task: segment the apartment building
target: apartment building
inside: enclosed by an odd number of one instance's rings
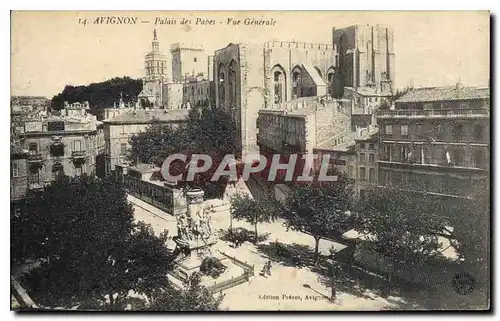
[[[377,112],[377,121],[380,129],[379,134],[380,153],[378,161],[378,185],[383,186],[398,186],[410,190],[417,190],[448,197],[468,197],[475,180],[489,176],[490,140],[490,89],[467,87],[457,84],[456,86],[446,87],[421,88],[412,90],[396,101],[394,110],[386,110]]]

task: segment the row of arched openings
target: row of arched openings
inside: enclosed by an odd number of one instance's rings
[[[285,71],[283,67],[279,65],[275,65],[271,71],[273,82],[273,100],[275,104],[281,103],[287,101],[287,76]],[[292,70],[291,74],[292,76],[292,99],[294,99],[307,96],[303,89],[304,87],[302,82],[303,78],[303,69],[299,66],[295,66]],[[335,73],[334,67],[330,67],[327,72],[326,80],[328,89],[328,93],[331,97]],[[323,78],[323,75],[321,71],[318,67],[315,67],[320,77]]]
[[[218,95],[220,106],[225,107],[227,103],[229,108],[236,108],[237,91],[238,89],[237,82],[238,63],[233,59],[227,68],[224,64],[220,64],[218,70]],[[287,101],[287,74],[284,68],[278,64],[271,69],[271,73],[273,82],[272,88],[273,100],[274,104],[278,104]],[[303,89],[303,68],[300,66],[296,66],[291,70],[292,82],[291,81],[292,89],[291,95],[293,99],[307,96],[307,94]],[[333,66],[327,70],[326,81],[328,94],[332,97],[332,90],[335,74],[335,70]],[[323,74],[319,68],[315,67],[320,77],[323,78]]]
[[[238,65],[236,61],[232,60],[227,69],[224,64],[220,64],[218,70],[218,94],[219,102],[222,107],[226,107],[226,103],[227,103],[230,108],[235,108],[237,100],[237,92],[238,88],[237,83],[237,75]],[[228,100],[226,101],[226,91]]]

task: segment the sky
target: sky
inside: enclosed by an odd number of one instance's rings
[[[356,24],[381,24],[393,27],[394,33],[396,87],[415,86],[436,86],[455,85],[458,81],[467,86],[488,86],[490,70],[490,19],[488,11],[265,11],[261,12],[209,11],[103,11],[14,11],[11,16],[11,95],[31,95],[51,97],[62,91],[65,85],[83,85],[123,76],[139,78],[144,75],[144,55],[151,51],[152,32],[156,28],[161,50],[170,57],[169,48],[171,43],[180,42],[203,45],[207,55],[232,43],[243,43],[262,44],[269,40],[277,40],[332,44],[332,27],[341,28]],[[235,20],[248,18],[273,19],[277,22],[274,26],[231,26],[226,23],[228,18]],[[97,17],[137,17],[137,24],[93,24]],[[177,25],[154,25],[157,19],[176,19]],[[195,25],[196,18],[216,20],[216,25]],[[183,18],[193,21],[190,26],[179,24]],[[78,23],[85,20],[87,24]]]

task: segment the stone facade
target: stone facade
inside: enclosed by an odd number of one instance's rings
[[[84,173],[104,175],[104,158],[105,148],[103,124],[95,119],[97,117],[86,114],[85,110],[76,108],[75,105],[67,105],[67,109],[62,110],[60,116],[49,115],[45,117],[41,117],[26,119],[23,123],[15,125],[20,148],[28,151],[26,156],[28,172],[28,188],[40,188],[53,180],[60,172],[70,176],[78,176]]]
[[[365,87],[375,87],[381,92],[391,92],[394,87],[395,69],[394,33],[392,29],[386,26],[378,25],[356,25],[338,29],[333,28],[333,44],[337,48],[338,58],[337,89],[337,94],[341,95],[344,87],[350,87],[354,88]]]
[[[163,88],[163,84],[169,82],[168,76],[167,59],[166,55],[160,52],[159,45],[157,38],[156,29],[154,32],[152,44],[152,51],[145,56],[145,76],[143,79],[143,88],[138,97],[142,106],[147,107],[151,106],[156,107],[163,107],[163,102],[162,100],[163,96],[162,92]]]
[[[404,186],[409,189],[422,190],[427,192],[445,196],[467,196],[475,180],[489,176],[490,143],[489,138],[490,111],[489,106],[489,88],[468,88],[457,85],[456,87],[422,88],[411,91],[395,102],[396,110],[379,111],[376,116],[379,127],[380,146],[378,184],[384,186]]]
[[[186,107],[183,104],[183,91],[184,85],[180,83],[164,83],[163,86],[163,105],[164,109],[172,110],[173,109],[181,109]]]
[[[158,122],[166,124],[170,124],[175,127],[187,121],[189,111],[184,109],[179,110],[126,110],[116,117],[109,119],[103,121],[104,125],[104,135],[106,147],[106,173],[110,173],[117,166],[128,162],[127,154],[130,147],[129,140],[131,136],[146,130],[146,128],[154,122]]]
[[[199,106],[204,105],[208,106],[210,102],[213,86],[213,82],[208,80],[199,80],[201,81],[196,81],[185,83],[183,86],[183,104],[187,104],[189,102],[189,106]]]
[[[28,189],[28,174],[27,151],[20,148],[14,148],[11,150],[10,171],[10,182],[11,190],[10,197],[11,201],[17,201],[23,199]]]
[[[181,43],[176,43],[172,45],[170,50],[172,55],[172,80],[176,83],[184,83],[188,77],[203,76],[207,78],[208,64],[207,56],[202,46],[196,45],[189,45]]]
[[[277,41],[270,41],[265,44],[263,53],[265,69],[266,89],[270,96],[266,101],[266,108],[273,108],[273,104],[284,102],[303,97],[331,95],[336,63],[336,54],[333,45]]]
[[[241,130],[243,149],[247,151],[257,151],[254,138],[256,134],[256,121],[259,109],[286,109],[288,102],[311,100],[318,100],[317,97],[327,97],[332,84],[335,65],[335,54],[333,45],[286,42],[275,42],[268,42],[263,46],[251,46],[243,44],[231,44],[224,48],[216,51],[214,65],[216,106],[231,114]],[[309,103],[304,101],[303,106]]]
[[[376,127],[370,127],[367,129],[361,129],[360,137],[355,140],[356,144],[355,146],[356,154],[356,166],[354,175],[356,182],[356,190],[359,192],[367,188],[377,186],[378,178],[378,165],[377,167],[379,149],[378,146],[378,131]],[[351,169],[348,167],[347,172],[349,173]]]

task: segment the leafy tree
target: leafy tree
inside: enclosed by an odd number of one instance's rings
[[[134,79],[124,76],[126,77],[117,77],[98,83],[92,83],[88,85],[74,86],[70,85],[66,85],[62,92],[54,96],[52,99],[51,107],[56,110],[64,108],[64,102],[72,103],[76,102],[89,101],[91,107],[91,111],[95,114],[99,114],[103,109],[111,107],[123,97],[124,103],[135,102],[136,98],[142,89],[142,81],[139,79]]]
[[[224,112],[218,109],[213,109],[206,106],[201,108],[192,108],[189,114],[188,131],[190,140],[193,144],[193,153],[204,154],[210,155],[216,153],[221,155],[232,154],[236,153],[238,148],[236,131],[236,127],[232,119]]]
[[[223,295],[213,296],[207,289],[200,285],[200,274],[194,273],[189,281],[185,290],[178,290],[172,287],[167,290],[160,293],[152,298],[150,303],[146,310],[155,311],[218,311],[221,303],[223,299]]]
[[[221,176],[217,182],[212,182],[211,178],[226,154],[233,154],[237,152],[236,128],[231,118],[221,111],[207,107],[201,108],[191,108],[187,125],[174,128],[164,124],[156,123],[151,125],[144,131],[130,138],[131,149],[128,158],[132,162],[154,163],[160,166],[169,155],[176,153],[186,154],[187,160],[182,167],[184,178],[187,173],[187,166],[193,154],[202,154],[210,156],[213,162],[211,169],[198,175],[196,182],[183,182],[187,185],[199,187],[204,189],[208,198],[221,196],[227,183],[227,177]]]
[[[383,100],[382,101],[379,108],[381,110],[386,110],[390,109],[391,105],[397,100],[410,91],[414,88],[409,86],[402,89],[397,89],[393,96],[390,97]]]
[[[174,128],[168,124],[158,123],[153,123],[144,131],[132,136],[129,140],[131,147],[128,156],[129,161],[144,163],[153,163],[159,166],[161,166],[163,162],[169,155],[177,153],[185,149],[187,142],[187,137],[186,128],[182,126],[178,128]]]
[[[132,206],[127,202],[125,190],[111,179],[101,180],[83,176],[81,179],[75,178],[61,177],[42,194],[31,198],[24,219],[27,227],[26,234],[17,235],[20,238],[29,236],[29,243],[24,253],[26,257],[37,258],[41,263],[26,282],[35,293],[39,293],[42,304],[70,306],[77,305],[91,300],[108,309],[122,309],[130,290],[146,295],[152,295],[168,283],[166,275],[171,260],[170,253],[165,246],[166,235],[155,236],[150,226],[140,223],[134,224]]]
[[[450,239],[460,258],[467,267],[467,270],[476,275],[477,279],[488,282],[488,274],[490,243],[490,191],[488,178],[474,182],[470,198],[453,199],[455,200],[442,205],[442,211],[449,220],[449,224],[452,228],[447,234],[441,235]]]
[[[391,262],[387,294],[391,291],[393,276],[404,267],[421,263],[437,255],[440,245],[437,234],[445,230],[445,221],[436,215],[438,213],[436,199],[428,194],[415,194],[395,188],[376,188],[369,191],[359,203],[357,210],[358,216],[356,222],[356,228],[366,239],[368,248]]]
[[[237,193],[231,199],[231,206],[230,210],[233,218],[239,220],[244,220],[254,226],[255,237],[254,242],[258,244],[258,233],[257,224],[265,222],[270,222],[278,217],[281,209],[281,204],[274,198],[270,195],[264,194],[256,200],[247,194],[243,194]]]
[[[309,185],[299,186],[295,189],[293,194],[286,198],[283,214],[283,217],[288,228],[312,235],[315,240],[315,261],[318,262],[319,256],[319,242],[322,238],[327,237],[332,233],[337,233],[346,229],[349,225],[351,221],[351,217],[350,212],[352,203],[353,187],[350,181],[344,173],[337,173],[339,179],[335,182],[313,182]]]

